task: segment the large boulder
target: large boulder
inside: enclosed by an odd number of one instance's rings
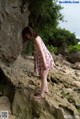
[[[7,62],[11,62],[15,61],[15,60],[20,53],[21,51],[22,40],[21,36],[21,32],[24,27],[28,25],[28,17],[29,13],[28,8],[28,4],[21,0],[0,0],[0,60]]]
[[[75,63],[76,62],[80,62],[80,51],[77,52],[69,54],[68,58],[70,62]]]

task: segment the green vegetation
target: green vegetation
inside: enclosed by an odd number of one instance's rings
[[[80,51],[80,44],[77,44],[73,46],[69,46],[68,51],[70,53],[71,53],[75,52]]]
[[[33,45],[34,45],[32,41],[30,39],[28,42],[23,44],[22,53],[24,55],[33,55],[34,50],[33,49]]]
[[[55,41],[56,45],[56,46],[60,47],[62,47],[60,46],[65,47],[66,44],[66,46],[70,45],[68,46],[73,45],[75,45],[78,41],[77,42],[76,37],[74,33],[72,33],[69,31],[65,29],[58,28],[55,32],[54,35],[55,39],[54,39],[56,42]]]
[[[65,29],[57,28],[55,32],[54,31],[54,35],[52,39],[49,39],[48,44],[51,45],[51,44],[56,47],[58,48],[58,53],[60,53],[64,54],[65,52],[66,50],[67,52],[68,47],[72,45],[74,45],[78,43],[78,39],[77,41],[75,34],[70,32],[71,31],[69,31]]]
[[[54,32],[58,24],[59,19],[60,20],[63,20],[63,17],[61,13],[60,12],[61,8],[62,9],[60,5],[57,5],[57,0],[36,0],[38,1],[34,0],[29,0],[29,5],[30,13],[29,22],[32,27],[40,34],[45,41],[46,43],[48,39],[49,41],[49,38],[53,37]]]
[[[56,55],[58,52],[58,51],[57,47],[51,46],[53,45],[49,45],[47,46],[49,51],[52,52],[54,52]]]
[[[65,29],[58,28],[58,25],[60,20],[63,21],[63,16],[60,12],[62,8],[61,6],[57,4],[57,0],[37,0],[37,1],[35,0],[24,0],[24,4],[28,1],[29,3],[29,8],[30,12],[29,21],[30,26],[32,26],[36,32],[38,32],[40,36],[41,36],[49,50],[52,52],[56,53],[56,54],[60,53],[64,55],[68,51],[70,51],[69,54],[71,51],[71,47],[77,44],[80,39],[76,39],[76,37],[74,33],[72,33],[69,31]],[[27,48],[27,52],[26,52],[27,54],[29,50],[29,54],[33,49],[31,50],[32,45],[31,47],[30,45],[30,48]],[[73,49],[75,48],[74,46]]]
[[[58,25],[59,20],[63,20],[63,16],[60,12],[60,10],[63,8],[59,5],[57,5],[57,0],[24,0],[23,3],[24,4],[27,2],[29,2],[29,8],[30,12],[29,21],[29,25],[33,27],[35,31],[39,33],[39,34],[42,38],[47,46],[48,44],[49,39],[51,39],[53,37],[54,33],[54,32],[56,29]],[[29,47],[28,49],[27,47],[27,51],[26,53],[30,52],[31,50],[29,51]]]

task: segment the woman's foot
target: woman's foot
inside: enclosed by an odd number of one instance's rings
[[[45,93],[48,93],[49,90],[47,89],[46,88]]]
[[[40,95],[36,96],[34,96],[34,99],[39,100],[40,99],[44,99],[44,96]]]
[[[48,89],[47,88],[44,92],[44,93],[48,93]],[[41,89],[38,89],[38,93],[42,92],[41,91]]]

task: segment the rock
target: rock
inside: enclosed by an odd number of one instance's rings
[[[24,9],[24,4],[22,0],[11,1],[7,0],[6,1],[6,2],[2,0],[0,0],[0,60],[7,63],[9,62],[11,63],[16,60],[18,56],[21,52],[22,44],[21,32],[24,27],[28,25],[28,16],[29,14],[28,5],[26,2],[25,6],[26,6]]]
[[[6,96],[2,96],[1,98],[0,96],[0,111],[5,111],[6,110],[10,113],[11,113],[10,104],[9,100]]]
[[[73,85],[78,86],[76,87],[80,87],[80,81],[73,81]]]
[[[68,59],[69,61],[73,63],[78,62],[80,62],[80,51],[77,52],[69,54]]]
[[[10,102],[9,102],[9,99],[5,96],[0,97],[0,117],[4,118],[3,117],[5,118],[4,116],[1,116],[2,115],[2,113],[7,113],[7,115],[6,116],[8,117],[8,119],[15,119],[15,116],[14,116],[11,114]],[[1,119],[1,118],[0,119]]]
[[[12,108],[13,110],[13,114],[17,116],[15,117],[18,119],[23,119],[21,118],[28,119],[46,119],[44,118],[49,119],[49,118],[52,119],[65,119],[65,115],[68,116],[70,116],[74,118],[76,114],[77,115],[79,116],[76,110],[73,106],[69,105],[68,102],[66,102],[68,101],[63,99],[62,103],[61,100],[60,101],[58,98],[59,97],[54,98],[53,97],[53,101],[47,97],[45,99],[41,100],[38,100],[40,101],[34,99],[34,95],[29,93],[27,89],[26,91],[27,92],[23,94],[23,93],[17,90],[15,95],[13,104]],[[60,105],[58,101],[59,100],[60,102]],[[67,105],[65,105],[66,104],[68,104],[68,106],[67,108]],[[63,105],[63,101],[64,103],[64,107]],[[57,99],[57,100],[54,99],[56,99],[57,98]],[[75,119],[77,119],[76,117]],[[76,111],[73,111],[74,110]]]
[[[7,119],[16,119],[16,117],[14,115],[10,114],[9,113],[9,118]]]
[[[80,62],[76,62],[73,66],[74,69],[76,69],[80,70]]]
[[[80,76],[80,72],[76,71],[75,70],[75,74],[78,78]]]
[[[79,76],[77,77],[75,73],[76,69],[73,69],[63,58],[63,62],[60,62],[60,65],[56,66],[56,68],[55,69],[50,71],[48,77],[49,83],[48,81],[49,88],[49,92],[46,94],[44,99],[40,100],[36,100],[34,99],[34,95],[38,90],[40,86],[40,82],[39,77],[33,76],[35,75],[27,76],[30,74],[27,74],[34,71],[33,58],[31,59],[24,58],[20,55],[14,63],[9,65],[9,66],[2,63],[0,65],[0,76],[3,81],[3,82],[7,81],[8,86],[10,87],[12,83],[15,87],[16,88],[8,88],[8,87],[4,85],[4,87],[0,88],[1,96],[2,98],[3,94],[7,96],[9,100],[11,96],[12,97],[12,101],[10,101],[12,116],[13,118],[18,119],[59,119],[65,119],[69,117],[69,118],[76,119],[80,118],[79,114],[79,104],[77,100],[79,100],[80,99],[79,94],[79,90],[75,91],[75,86],[77,89],[77,85],[73,83],[75,82],[73,81],[79,81],[80,74],[78,69],[77,72]],[[0,87],[3,85],[0,83],[1,84]],[[58,60],[57,63],[59,64]],[[11,83],[11,84],[9,83],[10,81]],[[13,96],[11,95],[12,93],[13,95]],[[75,104],[76,101],[76,106]],[[5,78],[5,81],[4,80]]]

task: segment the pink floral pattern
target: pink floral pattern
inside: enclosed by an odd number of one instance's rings
[[[38,74],[40,75],[45,69],[44,62],[43,61],[43,57],[41,52],[39,48],[35,43],[34,46],[34,71]],[[55,63],[54,65],[54,61],[53,58],[51,54],[48,50],[43,41],[41,39],[41,46],[39,47],[42,47],[42,51],[44,55],[45,60],[47,65],[47,69],[49,70],[54,67]]]

